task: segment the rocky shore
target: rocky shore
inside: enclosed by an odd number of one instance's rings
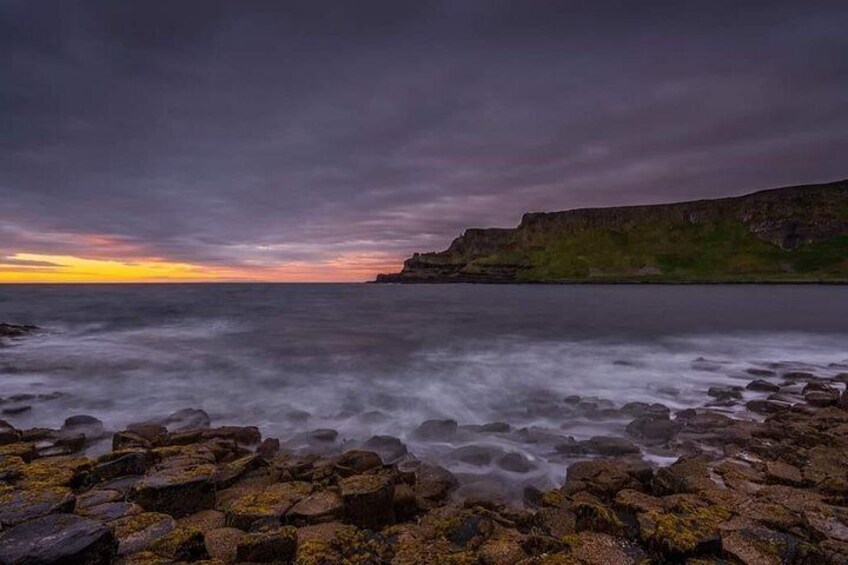
[[[630,405],[629,439],[608,437],[562,443],[555,449],[587,458],[570,465],[561,488],[547,492],[527,488],[521,505],[461,492],[451,472],[410,455],[398,439],[378,436],[361,448],[330,455],[308,454],[287,449],[274,438],[262,438],[257,427],[213,426],[203,410],[185,409],[160,420],[140,423],[110,434],[98,419],[83,415],[68,418],[60,429],[20,429],[0,420],[0,563],[296,563],[300,564],[433,563],[531,564],[740,563],[750,565],[788,563],[848,563],[848,399],[844,390],[848,372],[825,378],[808,373],[753,370],[748,388],[764,395],[746,403],[748,412],[762,415],[758,420],[733,418],[719,410],[741,399],[742,387],[715,387],[709,390],[711,406],[672,412],[662,405]],[[647,445],[678,454],[671,466],[655,467],[640,458]],[[416,433],[437,436],[457,423],[432,421]],[[111,442],[108,453],[87,457],[91,445]],[[580,405],[579,396],[559,400],[566,405]]]

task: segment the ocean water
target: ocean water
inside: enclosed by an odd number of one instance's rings
[[[441,463],[457,473],[465,485],[504,486],[513,493],[530,484],[544,488],[560,484],[571,458],[556,453],[559,438],[585,439],[597,435],[623,436],[628,418],[579,414],[563,399],[576,394],[603,409],[634,401],[661,402],[673,410],[705,405],[709,386],[748,383],[747,369],[806,370],[825,377],[848,370],[848,286],[663,286],[311,285],[222,284],[216,285],[160,285],[0,286],[0,321],[37,324],[46,331],[0,348],[0,395],[62,393],[59,398],[29,402],[31,410],[0,416],[20,427],[57,427],[71,414],[92,414],[114,430],[133,422],[160,418],[185,407],[203,408],[216,424],[258,425],[265,437],[278,437],[291,449],[331,452],[357,446],[375,434],[399,437],[415,456]],[[455,434],[421,438],[414,430],[428,419],[454,419],[460,426]],[[504,468],[497,462],[508,452],[522,455],[524,469]],[[329,428],[339,432],[336,441],[317,440],[310,431]],[[511,431],[482,432],[473,425],[506,422]],[[672,455],[645,449],[645,457],[661,464]],[[739,417],[752,417],[734,406],[729,409]]]

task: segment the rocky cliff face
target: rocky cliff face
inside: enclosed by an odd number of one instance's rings
[[[469,229],[442,252],[417,254],[406,260],[400,273],[377,276],[377,282],[623,282],[848,281],[848,180],[833,183],[772,189],[738,197],[657,205],[570,210],[561,212],[525,214],[516,229]]]

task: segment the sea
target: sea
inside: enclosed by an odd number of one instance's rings
[[[263,284],[150,284],[142,285],[0,285],[0,322],[38,325],[42,332],[0,346],[0,417],[19,427],[59,427],[69,415],[94,415],[114,431],[134,422],[160,419],[184,408],[203,409],[215,425],[257,425],[265,437],[278,437],[286,450],[333,453],[365,445],[373,436],[389,436],[403,443],[389,457],[417,458],[445,466],[458,476],[464,488],[520,493],[528,486],[548,488],[562,484],[567,466],[580,457],[557,450],[560,443],[600,436],[627,437],[628,418],[616,410],[631,402],[662,403],[673,412],[710,403],[710,386],[746,386],[755,371],[804,371],[828,378],[848,370],[848,287],[802,285],[492,285]],[[744,410],[744,401],[764,394],[746,391],[740,403],[715,408],[734,417],[757,418]],[[675,454],[645,447],[641,456],[658,466],[673,461]]]

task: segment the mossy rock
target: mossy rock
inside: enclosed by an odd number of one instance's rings
[[[725,508],[718,506],[706,506],[680,512],[660,512],[650,511],[637,515],[641,539],[654,552],[671,559],[707,553],[717,553],[721,551],[721,540],[719,536],[719,525],[731,517],[732,513]]]
[[[153,542],[150,547],[151,551],[163,557],[180,561],[196,561],[210,558],[206,549],[203,532],[196,528],[192,527],[179,526],[171,532]]]

